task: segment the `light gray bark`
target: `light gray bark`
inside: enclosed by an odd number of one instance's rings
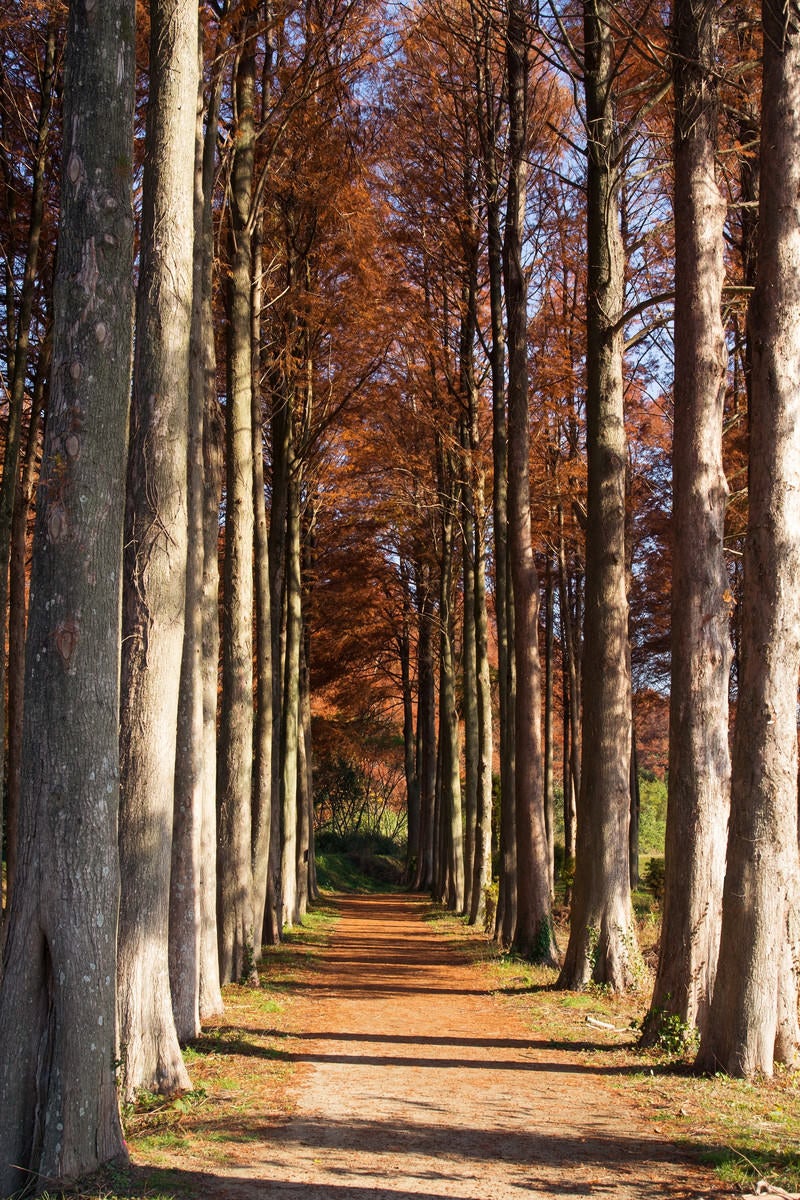
[[[65,62],[62,200],[54,300],[54,364],[32,570],[17,886],[9,913],[0,998],[0,1194],[5,1196],[40,1176],[56,1181],[78,1177],[125,1153],[117,1108],[115,991],[119,864],[117,845],[120,594],[127,417],[131,371],[133,230],[132,183],[135,12],[133,2],[110,0],[101,6],[71,5]]]
[[[693,0],[673,0],[673,41],[675,57],[674,201],[676,277],[673,461],[672,641],[670,711],[669,786],[665,856],[665,894],[657,976],[643,1041],[657,1038],[665,1014],[704,1029],[711,999],[718,949],[729,803],[728,695],[730,660],[728,585],[723,543],[727,487],[722,460],[722,429],[727,357],[721,314],[725,204],[715,177],[716,105],[712,83],[716,69],[717,5]]]
[[[222,983],[254,977],[253,947],[254,933],[251,821],[253,738],[253,663],[252,659],[254,506],[253,491],[251,282],[252,272],[252,242],[251,215],[255,145],[254,103],[256,62],[251,18],[243,26],[244,43],[235,76],[237,127],[232,169],[231,202],[226,449],[225,549],[223,580],[222,687],[218,750],[218,845],[217,888],[220,977]]]
[[[169,946],[170,984],[174,1017],[179,1040],[184,1043],[200,1035],[201,874],[204,762],[203,663],[204,486],[203,442],[205,407],[205,382],[203,303],[203,148],[204,89],[202,78],[202,36],[198,45],[198,86],[195,129],[193,256],[187,467],[187,510],[188,532],[184,636],[179,695],[170,889]]]
[[[792,12],[776,0],[763,0],[764,43],[758,273],[749,315],[752,352],[749,506],[742,621],[742,659],[732,760],[731,807],[719,957],[711,1009],[697,1059],[700,1067],[746,1076],[772,1073],[775,1061],[795,1065],[800,1057],[797,1001],[800,964],[800,866],[798,859],[797,692],[800,663],[800,619],[796,600],[800,583],[800,163],[796,151],[800,135],[800,34]]]
[[[123,1096],[131,1099],[138,1088],[169,1094],[191,1086],[180,1052],[171,1005],[168,945],[171,861],[179,684],[183,645],[187,551],[187,488],[189,365],[192,295],[194,156],[198,58],[197,6],[189,0],[160,0],[151,6],[150,76],[137,311],[137,331],[127,488],[123,598],[122,705],[120,732],[121,795],[119,841],[122,885],[118,947],[117,994]]]

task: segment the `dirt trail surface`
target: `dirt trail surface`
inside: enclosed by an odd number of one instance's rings
[[[251,1142],[220,1168],[208,1193],[227,1200],[276,1197],[282,1200],[399,1200],[404,1197],[506,1200],[535,1196],[698,1197],[722,1191],[714,1179],[648,1126],[615,1090],[599,1054],[590,1066],[575,1048],[537,1040],[508,1001],[489,992],[483,970],[465,960],[463,948],[422,919],[427,906],[410,896],[342,898],[334,936],[304,977],[303,997],[292,1004],[284,1047],[295,1064],[293,1115],[263,1130],[263,1140]]]

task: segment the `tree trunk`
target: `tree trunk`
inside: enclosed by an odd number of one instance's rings
[[[796,601],[800,579],[800,165],[796,152],[800,131],[800,36],[791,11],[775,0],[763,0],[764,45],[758,275],[749,315],[752,349],[751,431],[748,535],[745,550],[741,669],[732,763],[731,807],[719,957],[711,1009],[697,1059],[700,1067],[739,1075],[772,1074],[775,1061],[796,1065],[800,1051],[797,1002],[800,955],[797,758],[797,690],[800,667],[800,620]]]
[[[544,705],[545,722],[544,727],[544,800],[545,824],[547,835],[551,901],[554,897],[554,853],[555,845],[554,822],[554,589],[555,591],[551,557],[548,552],[546,559],[545,594],[545,682]]]
[[[26,677],[26,703],[17,885],[9,914],[0,997],[0,1194],[7,1195],[41,1177],[57,1182],[81,1176],[125,1154],[117,1106],[115,993],[119,864],[117,843],[120,598],[126,435],[131,369],[133,231],[132,184],[135,14],[133,3],[109,1],[90,10],[80,3],[70,7],[64,82],[64,164],[55,295],[54,370],[35,540]]]
[[[224,475],[224,428],[217,392],[212,300],[214,249],[212,202],[221,86],[221,78],[217,76],[212,83],[203,149],[202,178],[202,212],[198,214],[199,196],[195,195],[195,219],[200,221],[201,239],[194,252],[202,254],[201,305],[202,332],[200,339],[204,385],[203,445],[204,479],[202,618],[203,720],[204,768],[203,772],[200,883],[200,916],[201,920],[199,1002],[201,1021],[223,1012],[223,1004],[220,985],[217,922],[217,717],[220,637],[219,620],[219,517]]]
[[[439,734],[441,746],[441,822],[442,842],[440,886],[441,898],[446,897],[448,906],[455,912],[462,912],[464,899],[464,860],[459,725],[456,701],[452,614],[454,543],[456,507],[454,470],[448,454],[439,447],[439,488],[442,511],[441,565],[439,617],[440,621],[440,707]]]
[[[461,494],[461,509],[463,548],[463,620],[462,659],[464,742],[464,757],[465,767],[463,804],[464,814],[464,912],[469,913],[472,907],[472,891],[474,879],[476,847],[478,838],[478,785],[480,762],[480,733],[478,712],[475,571],[476,550],[475,541],[476,527],[473,490],[470,478],[471,461],[467,423],[465,421],[462,433],[463,460]]]
[[[204,767],[203,655],[204,485],[203,431],[205,407],[205,376],[203,356],[203,260],[202,256],[204,91],[202,80],[202,34],[198,42],[198,87],[195,129],[195,153],[193,207],[194,224],[188,432],[187,491],[188,539],[184,635],[179,694],[170,890],[169,941],[170,984],[174,1018],[179,1041],[186,1042],[200,1035],[201,868]]]
[[[255,720],[252,843],[254,934],[254,954],[256,961],[260,960],[266,904],[272,819],[272,727],[273,721],[272,636],[268,533],[264,481],[263,419],[260,387],[254,385],[252,421],[253,434],[254,550],[256,654],[256,715]],[[254,379],[261,378],[260,359],[261,307],[263,299],[261,237],[254,239],[253,336]]]
[[[299,723],[300,719],[300,665],[302,632],[301,513],[299,466],[294,456],[294,440],[290,444],[286,552],[286,646],[284,667],[281,754],[282,851],[281,870],[282,892],[282,924],[291,926],[297,921],[297,860]]]
[[[253,664],[252,659],[254,506],[253,487],[251,286],[252,262],[251,212],[255,142],[254,105],[256,64],[252,17],[244,23],[244,44],[235,80],[238,119],[232,172],[231,235],[231,261],[229,285],[228,388],[226,411],[226,479],[225,552],[223,582],[222,680],[218,772],[218,924],[221,983],[254,978],[253,940],[254,936],[251,823],[253,735]]]
[[[414,887],[418,890],[429,890],[433,883],[436,778],[437,765],[435,683],[433,659],[433,637],[435,612],[428,571],[422,568],[418,573],[417,588],[419,616],[418,665],[417,755],[421,810],[420,831],[420,847],[417,871]]]
[[[665,893],[658,970],[643,1042],[656,1040],[664,1017],[671,1014],[702,1031],[706,1025],[717,961],[729,800],[728,695],[730,659],[728,584],[723,542],[727,488],[722,461],[722,431],[727,355],[721,313],[725,204],[716,181],[715,155],[717,118],[712,79],[716,71],[717,7],[708,1],[698,8],[695,0],[674,0],[673,29],[676,110],[674,135],[676,280],[673,458],[672,653],[670,713],[669,783],[665,856]]]
[[[583,676],[583,762],[578,807],[575,883],[570,937],[560,980],[561,987],[581,987],[591,979],[621,991],[633,984],[637,955],[630,894],[628,847],[630,796],[631,683],[629,668],[625,541],[627,446],[623,408],[623,356],[624,254],[619,221],[619,141],[615,125],[613,84],[615,69],[610,4],[603,0],[586,0],[584,5],[586,106],[589,137],[587,151],[587,242],[589,261],[587,304],[587,401],[588,492],[585,632]]]
[[[493,800],[492,777],[493,753],[493,728],[491,682],[488,640],[488,617],[486,597],[485,476],[483,466],[478,463],[474,495],[475,525],[474,585],[479,754],[478,767],[476,848],[474,862],[472,901],[469,916],[471,924],[483,924],[485,912],[486,890],[492,879],[492,830]],[[472,423],[473,451],[477,451],[477,422]]]
[[[513,945],[522,955],[553,964],[557,959],[551,914],[547,832],[545,824],[541,730],[541,673],[538,642],[539,587],[531,539],[527,343],[527,290],[522,265],[526,188],[528,44],[528,27],[520,0],[510,0],[507,31],[507,55],[509,106],[509,182],[503,259],[508,337],[508,522],[514,598],[514,657],[516,669],[515,737],[515,801],[517,865],[517,922]]]
[[[168,1094],[191,1086],[179,1049],[171,1003],[169,972],[169,906],[179,684],[183,644],[188,532],[187,511],[188,411],[193,251],[194,134],[198,63],[197,7],[188,0],[167,0],[151,5],[150,80],[137,311],[136,353],[128,471],[123,596],[122,710],[120,732],[121,803],[119,841],[122,885],[120,911],[117,984],[120,1044],[123,1049],[122,1094],[130,1100],[139,1087]]]

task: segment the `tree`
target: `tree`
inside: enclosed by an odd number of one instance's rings
[[[192,307],[194,159],[198,61],[197,5],[191,0],[160,0],[151,5],[149,101],[145,154],[133,398],[127,487],[122,668],[120,854],[122,881],[119,934],[118,1006],[123,1067],[123,1094],[130,1099],[138,1088],[169,1093],[190,1087],[173,1020],[169,973],[169,907],[179,689],[184,636],[188,529],[187,500],[189,361]]]
[[[586,384],[588,475],[585,624],[583,676],[583,752],[578,812],[575,884],[570,937],[559,982],[564,987],[581,987],[590,979],[623,989],[631,983],[632,951],[635,944],[629,883],[628,842],[631,733],[631,685],[629,664],[625,537],[627,446],[623,407],[624,251],[620,223],[621,142],[615,107],[615,41],[611,4],[604,0],[584,0],[584,79],[587,133],[587,240],[588,262]]]
[[[132,198],[135,6],[127,0],[112,0],[102,5],[71,4],[64,81],[64,173],[55,295],[54,366],[34,556],[26,679],[25,743],[17,884],[9,916],[0,989],[0,1193],[5,1195],[41,1176],[57,1180],[74,1178],[124,1154],[116,1094],[115,982],[119,863],[117,846],[120,599],[126,435],[131,368],[133,227]]]
[[[752,353],[749,514],[745,552],[741,666],[732,759],[731,806],[719,957],[710,1015],[701,1040],[698,1065],[739,1075],[772,1074],[775,1060],[794,1066],[800,1053],[797,1004],[800,943],[797,766],[797,690],[800,667],[800,627],[796,599],[800,576],[800,329],[800,164],[794,151],[800,134],[800,32],[793,9],[775,0],[764,0],[761,8],[764,39],[757,280],[748,315]]]
[[[529,56],[529,28],[521,0],[510,0],[508,8],[507,51],[509,114],[509,179],[503,260],[508,339],[508,519],[514,614],[514,656],[516,668],[515,738],[515,803],[517,859],[517,923],[513,943],[522,954],[544,962],[556,962],[557,954],[552,930],[548,844],[545,820],[541,731],[541,672],[538,644],[538,579],[531,540],[527,342],[527,291],[522,263],[525,215]]]
[[[254,969],[251,822],[253,726],[253,667],[252,663],[254,502],[253,495],[252,380],[252,220],[255,131],[254,111],[256,62],[255,17],[249,13],[239,29],[243,42],[235,70],[236,134],[232,167],[228,293],[226,439],[225,548],[223,575],[222,686],[219,725],[218,776],[218,928],[221,983],[240,980]]]
[[[657,977],[643,1041],[657,1038],[664,1014],[704,1029],[711,999],[718,946],[729,796],[728,679],[730,666],[729,593],[723,543],[727,487],[722,461],[722,429],[727,357],[721,314],[725,205],[716,180],[716,106],[714,80],[718,34],[717,5],[690,0],[675,0],[672,19],[675,91],[674,165],[675,279],[675,339],[673,470],[673,520],[669,792],[666,839],[664,905]]]

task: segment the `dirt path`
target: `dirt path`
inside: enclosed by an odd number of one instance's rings
[[[217,1176],[215,1194],[235,1200],[274,1196],[284,1200],[384,1200],[456,1198],[460,1200],[512,1200],[525,1196],[699,1197],[721,1190],[711,1176],[692,1164],[626,1107],[607,1079],[601,1056],[589,1067],[575,1051],[534,1040],[510,1005],[489,992],[479,969],[465,961],[458,947],[420,919],[425,907],[409,896],[344,898],[333,940],[308,974],[304,997],[292,1006],[286,1043],[290,1059],[299,1064],[294,1081],[296,1112],[243,1150],[238,1163],[228,1163]]]

